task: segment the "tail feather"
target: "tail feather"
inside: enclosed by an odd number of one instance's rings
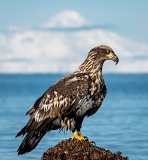
[[[35,129],[33,128],[40,126],[38,125],[37,125],[35,121],[33,120],[35,119],[30,119],[27,124],[27,125],[22,128],[20,132],[15,136],[17,137],[23,135],[24,135],[31,130]],[[32,127],[32,128],[31,129],[31,127]]]
[[[31,131],[30,133],[29,131],[23,140],[17,151],[19,156],[20,155],[21,155],[29,152],[35,148],[45,134],[46,133],[43,133]]]
[[[26,133],[26,135],[22,142],[17,151],[18,151],[18,155],[21,155],[29,152],[35,148],[38,144],[42,138],[46,133],[48,131],[50,131],[55,128],[55,124],[53,123],[52,122],[56,119],[45,119],[45,120],[39,123],[34,121],[34,120],[29,121],[27,125],[23,128],[22,129],[16,136],[17,137],[21,135],[25,135]],[[59,125],[58,126],[59,128]]]
[[[16,138],[21,135],[25,135],[27,126],[26,126],[23,128],[22,129],[16,136]]]

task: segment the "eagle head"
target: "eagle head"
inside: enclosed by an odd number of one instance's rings
[[[107,60],[112,60],[117,64],[119,62],[119,58],[115,55],[114,51],[109,46],[103,45],[99,45],[101,46],[98,46],[90,50],[86,59],[79,67],[74,73],[81,72],[95,73],[97,73],[101,74],[102,70],[103,63]]]
[[[102,61],[104,62],[106,60],[113,60],[117,65],[119,61],[119,58],[117,57],[112,49],[113,48],[108,47],[110,46],[103,45],[101,45],[96,47],[92,49],[91,49],[88,55],[88,59],[95,60],[95,62],[98,58],[98,61]]]

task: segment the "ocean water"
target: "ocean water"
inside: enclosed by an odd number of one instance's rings
[[[82,131],[83,135],[86,135],[90,139],[96,142],[96,145],[111,151],[114,152],[121,151],[123,156],[128,156],[132,160],[148,160],[148,74],[104,74],[105,81],[108,89],[107,95],[101,107],[98,112],[94,115],[85,119],[83,123]],[[15,136],[20,130],[28,121],[29,117],[24,115],[26,112],[39,96],[40,96],[54,83],[58,80],[65,75],[61,74],[28,74],[30,75],[20,74],[13,75],[5,74],[0,74],[0,159],[9,160],[15,159],[16,160],[36,160],[40,159],[44,151],[45,151],[50,147],[52,147],[62,140],[67,139],[72,135],[69,131],[65,133],[57,131],[53,131],[45,135],[44,137],[35,150],[27,154],[20,156],[17,155],[17,149],[21,142],[23,137],[15,138]]]

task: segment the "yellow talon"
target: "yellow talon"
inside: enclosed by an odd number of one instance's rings
[[[77,133],[77,134],[80,138],[81,136],[81,140],[85,140],[85,138],[79,130]]]
[[[72,139],[82,140],[86,140],[85,139],[79,130],[78,133],[76,131],[74,132],[73,133]]]
[[[84,137],[80,131],[76,132],[75,130],[73,133],[72,140],[75,139],[79,140],[83,140],[87,141],[91,144],[95,144],[95,142],[91,140],[90,140],[86,137]]]

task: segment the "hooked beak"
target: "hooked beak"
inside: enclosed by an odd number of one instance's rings
[[[109,59],[114,61],[116,65],[117,63],[118,65],[119,59],[114,53],[110,52],[111,53],[107,54],[107,56]]]
[[[116,55],[113,59],[113,60],[115,63],[117,65],[119,61],[119,59]]]

